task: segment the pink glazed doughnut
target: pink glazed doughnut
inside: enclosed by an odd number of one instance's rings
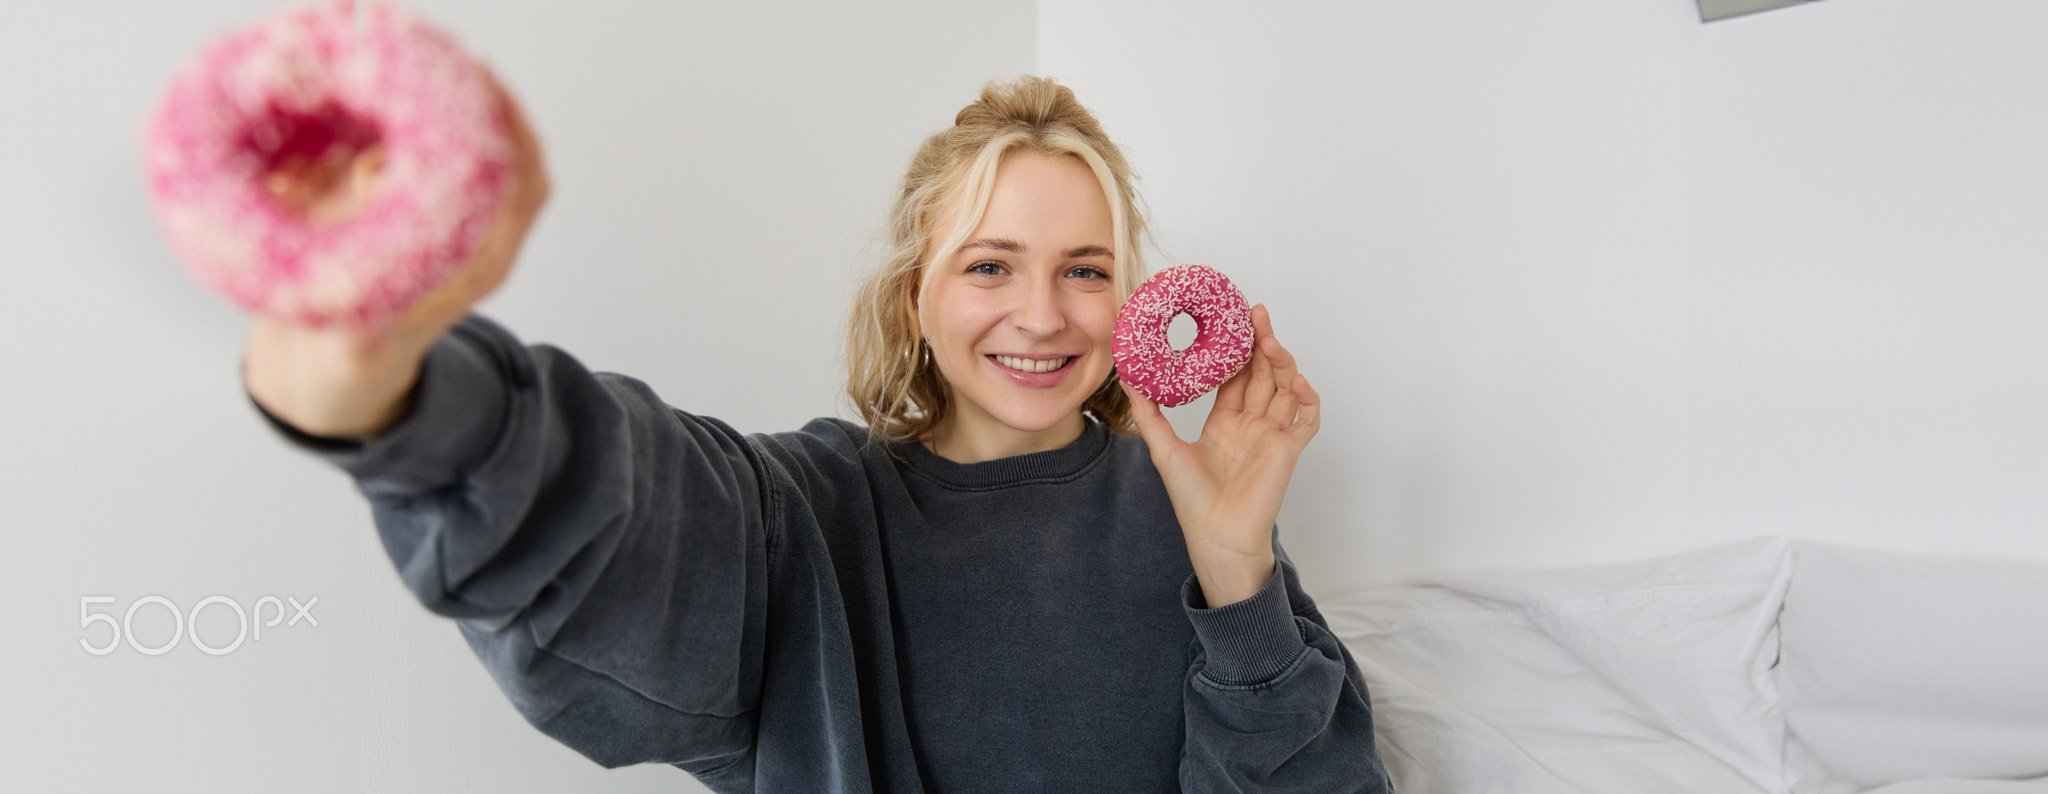
[[[1164,269],[1147,280],[1121,307],[1114,335],[1113,355],[1120,378],[1160,406],[1172,407],[1187,404],[1235,375],[1253,356],[1254,331],[1249,304],[1241,291],[1216,269],[1200,265],[1184,265]],[[1167,336],[1171,321],[1180,314],[1192,315],[1197,325],[1197,338],[1186,350],[1174,350]]]
[[[515,148],[485,71],[452,38],[398,9],[374,4],[358,18],[349,2],[293,11],[225,37],[205,50],[176,76],[145,134],[146,167],[158,218],[178,256],[202,282],[247,310],[311,325],[348,321],[371,326],[386,324],[458,269],[480,244],[510,177]],[[321,211],[318,202],[291,203],[272,190],[283,173],[341,173],[345,190],[357,157],[382,155],[372,188],[352,198],[345,211]]]

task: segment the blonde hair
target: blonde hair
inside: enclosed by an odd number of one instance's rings
[[[1114,248],[1111,279],[1120,300],[1129,297],[1146,276],[1139,245],[1146,234],[1145,220],[1134,186],[1135,176],[1121,152],[1071,90],[1045,77],[1028,76],[985,84],[978,100],[959,111],[951,128],[928,136],[912,159],[888,218],[887,255],[858,287],[849,321],[846,355],[848,396],[875,439],[893,441],[926,438],[950,411],[945,383],[919,334],[914,299],[928,265],[962,246],[978,225],[990,201],[996,169],[1007,152],[1020,149],[1076,158],[1088,166],[1101,184],[1111,210]],[[1130,406],[1113,368],[1110,374],[1081,407],[1120,435],[1136,433]],[[948,202],[966,200],[950,228],[937,229]]]

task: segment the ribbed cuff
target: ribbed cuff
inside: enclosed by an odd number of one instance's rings
[[[317,436],[303,431],[271,413],[247,391],[245,385],[245,394],[251,405],[268,424],[288,443],[305,451],[331,460],[338,455],[360,451],[365,445],[360,439]]]
[[[421,493],[458,481],[486,458],[502,431],[509,405],[508,368],[514,365],[492,353],[491,334],[510,334],[479,315],[471,315],[438,340],[424,360],[409,412],[388,433],[369,443],[310,435],[272,415],[251,397],[250,402],[285,442],[347,471],[367,491],[392,494]]]
[[[1307,648],[1293,617],[1280,566],[1276,563],[1273,575],[1261,590],[1249,598],[1220,608],[1206,609],[1197,578],[1191,574],[1184,583],[1182,593],[1183,606],[1205,651],[1207,662],[1202,674],[1212,681],[1224,685],[1252,685],[1267,682],[1288,670]]]

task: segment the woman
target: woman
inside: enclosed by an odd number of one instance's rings
[[[860,291],[848,340],[849,392],[868,426],[822,418],[793,433],[744,436],[716,420],[670,408],[638,380],[591,372],[552,346],[530,346],[468,308],[501,281],[548,190],[538,145],[508,96],[523,166],[487,243],[462,275],[385,332],[301,329],[259,318],[244,357],[247,391],[285,436],[347,470],[372,503],[380,533],[405,582],[430,610],[452,617],[505,692],[534,726],[602,764],[674,763],[718,791],[1111,791],[1210,790],[1387,791],[1362,675],[1300,589],[1273,524],[1298,454],[1317,430],[1317,398],[1257,307],[1254,361],[1221,389],[1199,442],[1178,440],[1156,406],[1115,382],[1110,345],[1117,308],[1145,273],[1137,253],[1144,226],[1123,156],[1064,86],[1029,77],[990,87],[917,152],[891,216],[894,254]]]

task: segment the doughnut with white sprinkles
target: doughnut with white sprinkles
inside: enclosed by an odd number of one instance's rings
[[[195,277],[247,310],[316,326],[344,320],[375,326],[395,317],[458,269],[481,242],[510,178],[516,149],[486,72],[454,39],[401,10],[381,5],[366,7],[359,20],[351,2],[292,11],[214,42],[178,74],[145,133],[145,155],[152,197],[172,247]],[[327,173],[330,187],[367,163],[376,161],[374,182],[356,181],[357,192],[315,188],[322,196],[351,195],[345,210],[320,212],[322,205],[286,199],[296,175]]]
[[[1120,378],[1146,397],[1165,407],[1185,405],[1234,376],[1253,356],[1254,331],[1249,304],[1241,291],[1217,270],[1203,265],[1182,265],[1161,270],[1146,281],[1121,307],[1114,333],[1113,355]],[[1167,337],[1171,320],[1183,313],[1192,316],[1197,325],[1197,339],[1185,350],[1175,350]]]

